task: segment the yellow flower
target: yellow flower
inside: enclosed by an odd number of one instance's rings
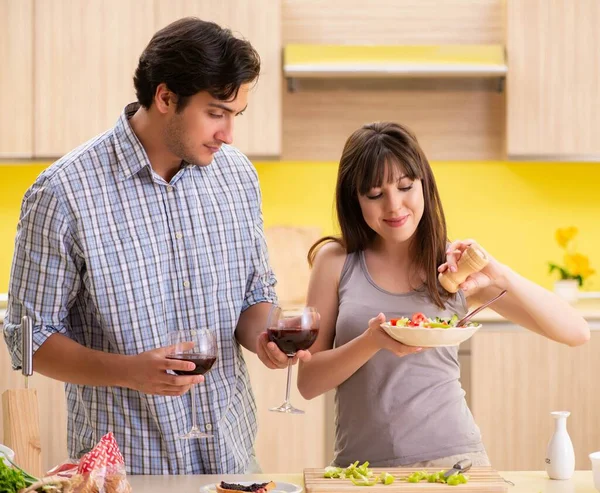
[[[569,227],[567,228],[561,228],[557,229],[556,234],[556,239],[561,248],[566,248],[568,243],[577,235],[578,231],[577,227]]]
[[[571,275],[576,276],[580,276],[584,279],[588,277],[593,274],[596,270],[591,269],[589,264],[589,260],[587,256],[580,254],[574,253],[576,254],[566,254],[564,258],[566,270],[568,270]]]

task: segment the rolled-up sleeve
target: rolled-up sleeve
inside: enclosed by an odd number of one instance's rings
[[[19,369],[22,363],[21,344],[21,319],[25,314],[33,318],[33,353],[54,333],[62,333],[68,335],[68,328],[65,323],[69,308],[77,295],[80,285],[80,281],[77,250],[66,214],[48,180],[42,175],[26,193],[22,204],[15,242],[15,249],[10,277],[8,303],[4,326],[4,335],[11,357],[13,369]]]
[[[251,267],[247,282],[245,299],[242,307],[242,311],[257,303],[266,302],[276,304],[278,302],[275,290],[276,280],[275,276],[270,266],[266,241],[264,233],[262,213],[260,205],[260,191],[257,183],[257,207],[255,211],[254,225],[252,234],[253,240],[253,247],[251,253]]]

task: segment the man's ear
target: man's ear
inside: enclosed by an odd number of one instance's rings
[[[155,94],[154,101],[157,109],[161,114],[166,114],[172,106],[176,105],[176,98],[174,94],[170,91],[165,83],[160,83],[157,87]]]

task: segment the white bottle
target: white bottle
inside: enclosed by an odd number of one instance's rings
[[[567,430],[566,421],[571,412],[565,411],[558,411],[549,413],[555,420],[555,430],[548,444],[546,458],[546,471],[551,479],[565,480],[571,478],[575,469],[575,457],[573,445]]]

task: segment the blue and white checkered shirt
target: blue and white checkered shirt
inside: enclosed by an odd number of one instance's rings
[[[243,473],[251,460],[256,432],[256,407],[245,363],[234,333],[240,313],[258,302],[276,303],[275,279],[268,263],[256,170],[241,152],[224,144],[208,167],[184,164],[169,183],[153,172],[146,153],[127,121],[139,107],[136,103],[127,105],[114,128],[84,144],[47,168],[25,194],[17,233],[4,332],[15,369],[21,365],[20,318],[26,314],[34,318],[34,352],[51,335],[59,332],[87,347],[106,352],[132,355],[167,345],[168,331],[198,327],[216,330],[220,355],[204,384],[197,385],[198,425],[216,436],[212,439],[181,440],[176,437],[191,427],[190,392],[181,397],[153,396],[122,387],[95,387],[66,384],[69,453],[73,458],[92,446],[108,431],[113,431],[125,460],[128,474],[152,474]]]

